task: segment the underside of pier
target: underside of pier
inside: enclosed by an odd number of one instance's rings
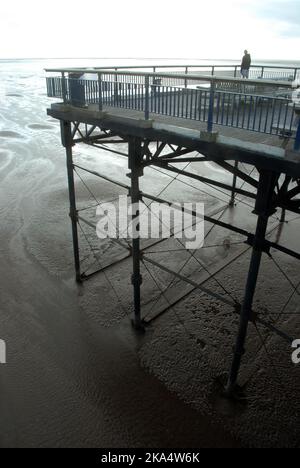
[[[81,282],[108,268],[98,263],[99,267],[89,275],[82,272],[81,267],[78,229],[83,223],[95,229],[94,225],[77,211],[74,172],[88,173],[118,186],[127,191],[132,203],[154,201],[171,205],[171,201],[156,194],[154,189],[150,194],[140,190],[140,181],[147,168],[151,167],[168,174],[173,181],[180,176],[215,188],[228,194],[228,204],[234,209],[236,196],[252,202],[257,220],[255,229],[251,231],[224,221],[215,213],[205,214],[204,219],[209,226],[217,226],[244,237],[244,241],[252,250],[243,300],[238,301],[226,292],[221,294],[198,283],[196,277],[186,277],[180,272],[171,270],[161,262],[153,259],[142,246],[139,238],[128,241],[116,240],[126,253],[114,262],[114,265],[124,258],[132,257],[133,265],[132,281],[133,289],[133,325],[137,331],[144,332],[147,325],[173,305],[170,300],[155,313],[144,315],[141,305],[141,287],[143,280],[141,273],[141,265],[154,267],[188,284],[190,288],[211,296],[232,308],[232,313],[240,315],[231,367],[224,385],[224,395],[240,399],[241,390],[237,382],[242,358],[245,350],[249,322],[261,325],[292,344],[293,338],[270,321],[253,310],[253,301],[259,277],[260,264],[263,255],[271,256],[273,249],[299,260],[300,253],[269,239],[269,234],[274,228],[274,213],[280,212],[280,223],[284,223],[287,212],[300,215],[300,157],[288,138],[280,139],[276,136],[259,135],[241,130],[223,129],[221,134],[216,127],[212,133],[197,123],[193,125],[154,115],[145,121],[138,113],[114,109],[97,110],[91,107],[81,109],[65,104],[53,104],[47,114],[61,122],[62,143],[66,149],[75,266],[77,282]],[[98,171],[73,163],[73,146],[83,144],[128,157],[128,185],[110,178]],[[211,161],[232,176],[232,184],[219,180],[217,171],[208,177],[201,174],[201,165]],[[191,250],[189,255],[204,267]],[[197,166],[197,171],[189,169],[191,163]],[[117,150],[126,144],[127,152]],[[212,271],[207,271],[208,277],[213,277]],[[245,165],[251,169],[245,171]],[[185,296],[184,290],[181,297]]]

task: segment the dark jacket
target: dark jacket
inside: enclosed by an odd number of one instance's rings
[[[245,54],[242,61],[241,68],[242,69],[250,69],[251,63],[251,58],[250,54]]]

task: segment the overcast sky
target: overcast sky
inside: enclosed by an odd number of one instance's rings
[[[89,57],[200,58],[209,58],[238,59],[245,48],[249,49],[254,59],[300,59],[300,0],[131,0],[12,0],[3,0],[1,5],[0,26],[0,58],[59,57]]]

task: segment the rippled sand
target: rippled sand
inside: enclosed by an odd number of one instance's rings
[[[42,67],[46,64],[30,64],[10,64],[9,73],[1,71],[1,96],[6,96],[0,110],[0,251],[1,255],[0,314],[0,338],[5,339],[8,349],[8,365],[0,367],[1,411],[0,443],[1,447],[66,447],[70,446],[127,447],[186,447],[255,445],[260,446],[297,445],[299,440],[299,370],[290,364],[290,349],[276,337],[268,337],[267,346],[281,379],[281,386],[253,328],[250,332],[241,378],[243,382],[249,381],[247,393],[251,397],[247,406],[232,407],[219,397],[216,380],[229,367],[238,320],[231,310],[202,295],[192,293],[152,325],[144,337],[135,336],[128,317],[132,312],[131,261],[126,260],[79,287],[74,281],[72,249],[67,196],[65,157],[60,141],[59,124],[46,116],[46,108],[51,102],[46,98]],[[234,244],[242,239],[207,225],[207,244],[220,246],[201,250],[198,257],[211,272],[223,268],[216,278],[233,294],[242,297],[249,256],[246,245]],[[267,257],[263,262],[262,278],[255,305],[262,313],[277,316],[292,288]],[[75,149],[76,160],[128,184],[126,160],[121,157],[84,147]],[[205,201],[208,212],[223,207],[226,197],[204,185],[200,192],[177,182],[164,193],[165,198]],[[167,303],[164,297],[155,305],[160,293],[148,272],[144,270],[143,300],[144,310],[153,313]],[[222,220],[234,220],[243,227],[253,228],[255,219],[250,206],[239,203],[235,210],[225,209]],[[86,234],[105,264],[124,254],[110,240],[100,244],[91,231]],[[299,335],[299,303],[297,296],[289,304],[280,324],[288,332]],[[154,258],[177,270],[186,260],[184,252],[173,258],[163,250],[178,248],[172,240],[158,246]],[[273,233],[284,243],[299,250],[299,221],[295,220]],[[148,169],[141,189],[158,193],[171,181],[168,177]],[[107,200],[120,195],[119,190],[105,182],[91,178],[87,181],[99,200]],[[283,267],[296,285],[299,277],[299,263],[276,254]],[[82,208],[94,202],[82,184],[77,180],[78,207]],[[205,281],[205,274],[196,262],[190,262],[183,273]],[[94,260],[81,236],[81,252],[87,268]],[[190,290],[176,281],[168,299]],[[166,275],[155,272],[160,286],[164,288],[171,279]],[[215,280],[209,280],[206,285],[223,294]],[[208,163],[201,168],[206,176],[216,167]],[[227,175],[218,168],[220,180],[226,180]],[[118,299],[107,280],[108,276],[118,294]],[[89,209],[87,216],[93,218],[95,212]],[[225,267],[231,258],[237,260]]]

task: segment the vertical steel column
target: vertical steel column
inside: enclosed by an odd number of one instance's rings
[[[98,73],[98,82],[99,98],[99,111],[101,112],[103,109],[103,105],[102,88],[102,74],[100,73]]]
[[[226,388],[226,394],[233,397],[237,386],[237,381],[242,358],[245,351],[244,347],[247,335],[248,325],[252,315],[252,308],[256,287],[259,272],[266,233],[269,218],[274,212],[272,204],[272,200],[276,183],[278,176],[272,172],[266,171],[261,171],[260,176],[255,211],[258,216],[256,232],[254,237],[252,255],[249,270],[244,299],[240,317],[240,322],[233,360]]]
[[[280,220],[280,223],[284,223],[286,220],[286,210],[283,208],[282,208]]]
[[[279,196],[284,199],[286,197],[288,190],[289,184],[291,183],[292,179],[292,177],[286,175],[285,178],[285,179],[280,189]],[[282,208],[281,216],[280,221],[282,223],[284,223],[286,219],[286,209]]]
[[[300,149],[300,115],[298,115],[299,119],[298,121],[298,125],[296,135],[295,141],[294,148],[295,151],[299,151]]]
[[[143,174],[142,161],[142,139],[135,137],[130,137],[128,145],[129,167],[131,171],[130,175],[131,179],[131,202],[133,206],[139,203],[140,199],[139,177]],[[140,237],[132,239],[132,245],[133,271],[132,278],[132,282],[134,290],[134,312],[133,325],[136,330],[143,331],[144,329],[143,323],[141,317],[141,295],[140,290],[142,282],[142,277],[140,271],[140,262],[141,258],[140,245]],[[136,223],[140,215],[138,209],[137,212],[132,215],[132,222]],[[136,230],[139,231],[139,224]]]
[[[146,75],[145,78],[145,120],[149,120],[150,104],[150,92],[149,94],[150,88],[149,90],[150,84],[149,75]]]
[[[72,224],[72,229],[73,247],[75,267],[76,277],[76,282],[81,282],[80,264],[79,247],[78,235],[77,226],[77,212],[76,205],[75,186],[74,182],[73,161],[72,147],[73,145],[71,129],[71,123],[64,121],[60,121],[61,127],[61,132],[62,144],[66,150],[66,160],[67,164],[68,184],[69,195],[70,209],[70,216]]]
[[[114,95],[113,97],[114,101],[114,105],[118,105],[119,98],[118,89],[118,75],[115,75],[114,82]],[[116,67],[115,69],[116,73],[118,70]]]
[[[297,78],[298,70],[296,67],[294,70],[294,82]]]
[[[68,103],[67,102],[67,92],[66,81],[65,72],[62,72],[62,95],[64,104]]]
[[[214,108],[215,88],[215,81],[213,78],[211,81],[210,88],[209,107],[208,112],[207,132],[212,132],[213,128],[213,122]]]
[[[184,83],[184,87],[187,88],[188,84],[188,82],[187,78],[185,78]],[[188,75],[188,67],[185,67],[185,75]]]
[[[232,190],[231,199],[229,204],[230,206],[234,206],[235,198],[236,191],[235,193],[235,191],[237,183],[237,177],[236,173],[234,173],[233,180]],[[239,164],[238,161],[235,161],[235,169],[238,169]]]

